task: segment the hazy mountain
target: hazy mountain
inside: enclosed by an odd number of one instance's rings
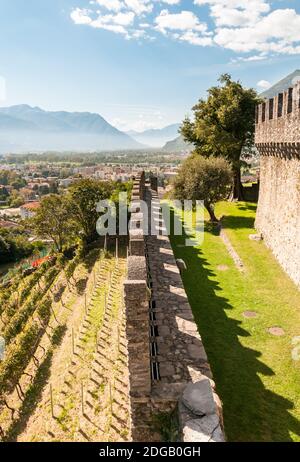
[[[160,147],[164,146],[167,142],[172,140],[178,136],[178,132],[180,125],[179,123],[177,124],[173,124],[165,127],[161,129],[152,129],[146,130],[142,132],[132,131],[126,133],[133,138],[138,142],[145,144],[152,147]]]
[[[180,136],[171,141],[167,142],[163,148],[164,151],[172,153],[186,152],[190,152],[194,149],[194,145],[185,142],[182,136]]]
[[[144,147],[128,135],[120,131],[111,125],[102,117],[98,114],[90,113],[86,112],[82,113],[78,112],[72,113],[63,111],[53,112],[45,111],[37,107],[33,107],[26,105],[21,105],[4,108],[0,108],[0,152],[4,153],[8,151],[13,152],[39,151],[50,150],[76,150],[76,151],[87,150],[138,149]]]
[[[300,80],[300,70],[295,70],[295,71],[284,78],[267,90],[261,93],[260,96],[264,98],[271,98],[275,96],[279,93],[284,91],[293,86],[296,82]]]

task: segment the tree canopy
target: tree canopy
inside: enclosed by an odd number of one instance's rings
[[[239,81],[233,81],[230,75],[224,73],[219,80],[221,85],[211,87],[208,91],[208,97],[206,100],[202,99],[193,107],[194,117],[192,122],[188,117],[184,121],[181,128],[181,133],[187,142],[194,144],[195,148],[195,153],[205,156],[223,157],[229,161],[232,166],[234,174],[234,197],[242,200],[242,191],[240,178],[241,156],[244,151],[253,147],[254,142],[255,122],[255,107],[260,102],[256,90],[244,88]]]
[[[174,181],[174,198],[181,200],[191,200],[194,202],[198,200],[203,200],[206,208],[209,213],[211,221],[218,221],[214,212],[214,206],[216,202],[227,198],[230,192],[232,181],[232,170],[229,163],[224,158],[207,158],[197,155],[193,155],[186,160],[182,165]]]
[[[97,211],[97,204],[102,200],[110,199],[114,201],[116,206],[116,210],[118,210],[119,192],[125,192],[131,190],[132,183],[121,183],[101,181],[90,179],[80,179],[70,186],[69,190],[64,194],[51,194],[46,196],[42,199],[35,215],[30,221],[34,232],[39,236],[44,238],[53,240],[58,252],[72,245],[80,238],[83,245],[91,242],[98,237],[96,225],[101,213]]]
[[[72,205],[67,197],[54,194],[43,197],[35,215],[31,220],[31,222],[34,232],[40,237],[53,240],[56,247],[57,251],[61,252],[65,244],[71,241],[72,238],[76,239],[76,231],[78,234],[79,227],[72,215]]]
[[[72,208],[72,215],[79,225],[82,233],[82,236],[86,242],[91,242],[96,236],[96,224],[100,215],[97,211],[97,203],[101,200],[109,199],[114,191],[114,182],[109,182],[99,181],[91,179],[83,179],[76,182],[70,186],[68,196],[70,200]]]

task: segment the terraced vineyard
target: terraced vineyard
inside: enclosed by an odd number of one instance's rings
[[[1,304],[1,331],[7,346],[4,360],[0,364],[1,402],[1,439],[7,441],[126,441],[130,439],[128,389],[127,355],[125,339],[122,285],[126,269],[126,258],[115,258],[98,251],[92,251],[81,263],[76,258],[65,267],[58,262],[55,266],[47,265],[6,291]]]

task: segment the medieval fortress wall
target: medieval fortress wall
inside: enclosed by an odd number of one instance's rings
[[[146,183],[143,173],[134,183],[132,196],[128,269],[128,277],[124,284],[124,293],[126,313],[126,328],[128,348],[128,362],[130,378],[131,422],[133,441],[154,441],[156,437],[153,423],[160,414],[176,410],[178,418],[182,441],[224,441],[222,422],[222,410],[220,401],[214,390],[214,384],[207,358],[184,288],[168,236],[160,234],[165,225],[157,192],[157,181],[153,178],[150,183]],[[145,231],[151,223],[156,230],[156,235],[148,235]],[[144,208],[141,200],[145,200],[148,205],[152,202],[152,213]]]
[[[261,232],[266,243],[271,249],[282,266],[296,284],[300,286],[300,82],[293,87],[258,106],[256,116],[256,135],[255,142],[260,154],[261,171],[260,176],[260,191],[258,208],[256,220],[256,228]]]

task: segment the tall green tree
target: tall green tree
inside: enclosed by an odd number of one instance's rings
[[[212,222],[219,222],[214,211],[214,205],[219,201],[227,198],[229,194],[232,183],[232,170],[230,164],[224,158],[207,158],[197,155],[193,155],[184,161],[174,181],[174,190],[173,192],[174,198],[181,200],[190,200],[195,203],[198,200],[203,200]]]
[[[114,189],[114,184],[111,182],[98,181],[93,179],[81,179],[70,186],[69,191],[69,196],[72,207],[72,215],[74,219],[80,227],[83,240],[88,243],[93,241],[97,237],[96,224],[100,214],[97,210],[97,203],[101,200],[109,199],[111,196]]]
[[[54,243],[58,252],[61,252],[65,245],[71,243],[78,235],[79,227],[72,215],[72,205],[68,197],[54,194],[50,194],[42,199],[40,206],[35,215],[30,221],[34,231],[39,237],[53,240]]]
[[[206,100],[202,99],[193,107],[194,117],[192,122],[188,117],[184,121],[181,128],[181,133],[186,141],[195,145],[195,153],[205,156],[225,157],[229,161],[232,166],[234,177],[233,198],[243,200],[243,190],[241,182],[241,159],[242,153],[252,148],[254,143],[255,121],[255,107],[260,101],[258,96],[255,90],[244,88],[239,81],[233,81],[230,75],[224,74],[219,79],[220,85],[211,87],[208,91],[208,97]]]

